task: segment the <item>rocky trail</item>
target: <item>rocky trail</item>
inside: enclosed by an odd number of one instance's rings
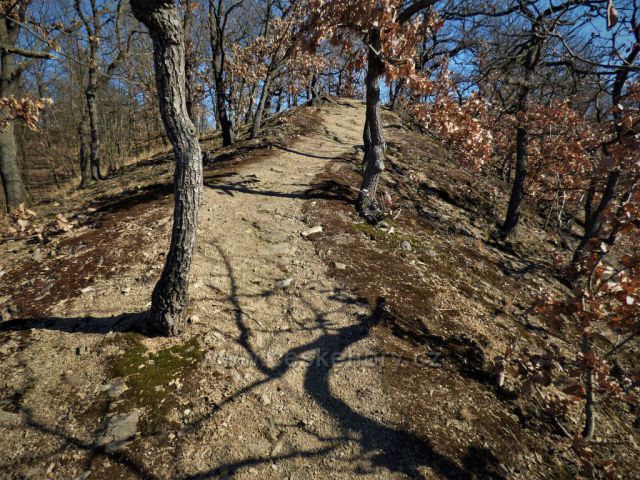
[[[303,479],[333,478],[518,479],[575,478],[575,461],[568,446],[558,450],[557,433],[542,409],[521,399],[513,376],[498,386],[493,363],[513,342],[539,351],[550,347],[570,358],[569,338],[548,329],[530,309],[540,291],[565,291],[554,275],[553,257],[567,239],[543,232],[544,219],[532,210],[524,211],[522,241],[509,251],[493,243],[491,233],[507,200],[491,178],[475,176],[454,163],[438,143],[389,111],[384,112],[388,170],[380,187],[392,200],[394,212],[380,228],[369,227],[354,213],[353,204],[360,178],[364,108],[361,102],[339,99],[293,110],[268,121],[262,142],[243,141],[225,150],[216,135],[200,141],[206,154],[204,196],[190,290],[189,324],[180,336],[168,339],[144,337],[132,329],[149,306],[150,294],[162,268],[170,235],[172,157],[168,153],[129,166],[90,190],[73,189],[35,208],[28,218],[37,234],[0,242],[0,477],[14,479]],[[613,445],[636,441],[634,411],[617,414],[603,401],[598,427]],[[638,447],[631,447],[620,469],[632,473],[638,461]]]
[[[355,103],[323,107],[315,134],[308,135],[264,161],[253,162],[230,173],[206,179],[197,253],[192,276],[192,310],[188,332],[177,340],[150,339],[126,333],[128,322],[146,303],[152,282],[135,282],[149,264],[129,264],[127,272],[81,290],[79,296],[52,308],[49,319],[4,330],[0,353],[3,362],[2,455],[0,470],[6,478],[341,478],[391,478],[430,472],[440,460],[425,451],[398,426],[381,383],[379,365],[372,361],[377,348],[368,334],[379,313],[371,310],[327,275],[328,266],[315,254],[310,227],[303,212],[304,203],[332,193],[316,189],[315,178],[329,162],[357,149],[363,118],[361,105]],[[164,218],[135,233],[153,238],[145,249],[145,257],[159,269],[168,233],[168,221]]]

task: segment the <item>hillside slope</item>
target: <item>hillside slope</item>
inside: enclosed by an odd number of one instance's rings
[[[562,285],[553,279],[552,251],[569,240],[543,234],[535,212],[528,212],[523,230],[524,241],[509,253],[491,242],[495,205],[505,205],[497,185],[461,170],[431,138],[400,127],[401,120],[387,111],[389,168],[382,189],[390,194],[398,216],[376,230],[361,222],[351,204],[357,191],[364,110],[360,102],[341,100],[305,108],[272,119],[262,142],[242,142],[232,149],[219,149],[219,138],[206,139],[205,194],[191,289],[192,304],[188,331],[176,339],[145,338],[128,330],[146,307],[163,262],[170,231],[170,154],[131,166],[94,189],[37,207],[32,222],[53,222],[59,213],[70,223],[69,230],[0,243],[0,308],[6,321],[0,324],[0,475],[6,478],[274,478],[572,478],[575,474],[570,453],[555,449],[553,427],[541,411],[521,401],[510,388],[498,388],[489,367],[514,339],[536,348],[566,342],[526,312],[540,288],[562,291]],[[632,411],[624,418],[603,418],[604,432],[616,421],[621,438],[635,435]],[[639,457],[633,449],[621,469],[631,472]]]

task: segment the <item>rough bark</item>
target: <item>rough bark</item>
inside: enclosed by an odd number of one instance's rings
[[[216,87],[216,108],[220,127],[222,131],[223,141],[223,146],[229,146],[235,144],[235,135],[232,121],[230,120],[226,103],[226,96],[223,91],[219,91],[218,87]],[[221,83],[217,83],[218,86]],[[219,90],[224,90],[223,88]]]
[[[357,202],[357,209],[359,213],[368,223],[377,224],[382,220],[383,214],[376,200],[377,188],[380,176],[384,170],[384,156],[385,144],[380,116],[381,98],[380,86],[382,77],[384,73],[384,62],[376,52],[381,50],[380,30],[373,30],[370,35],[370,44],[373,48],[369,49],[368,58],[368,67],[366,81],[366,112],[365,129],[363,135],[365,151],[363,179]]]
[[[3,188],[7,212],[20,206],[21,203],[27,203],[27,191],[18,160],[15,134],[14,121],[10,119],[6,126],[0,133],[0,178]],[[0,97],[8,97],[16,95],[20,71],[15,55],[3,51],[0,55]],[[20,26],[12,21],[7,16],[0,20],[0,43],[6,46],[15,46],[20,32]],[[26,9],[26,4],[17,8]]]
[[[166,131],[174,149],[176,165],[174,181],[175,185],[175,197],[174,220],[170,248],[162,275],[153,292],[151,310],[145,328],[147,332],[165,335],[176,335],[184,324],[188,302],[189,275],[196,241],[198,214],[202,199],[202,187],[203,183],[201,151],[194,126],[187,113],[186,100],[183,28],[176,6],[172,0],[131,0],[132,13],[146,26],[153,41],[155,75],[161,114]]]

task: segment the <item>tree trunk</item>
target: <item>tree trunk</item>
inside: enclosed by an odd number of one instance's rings
[[[212,64],[214,85],[216,100],[216,107],[217,121],[219,126],[222,130],[223,138],[223,146],[229,146],[235,144],[235,137],[233,129],[233,124],[229,115],[227,103],[228,98],[225,83],[226,58],[225,45],[225,36],[226,16],[223,11],[223,4],[220,0],[216,6],[214,0],[209,0],[209,24],[210,44],[212,52]]]
[[[166,131],[174,149],[176,163],[175,178],[175,197],[174,220],[170,248],[162,275],[153,292],[151,309],[146,327],[147,332],[171,336],[179,333],[184,323],[188,304],[189,275],[196,242],[198,214],[202,199],[203,176],[201,151],[194,126],[187,112],[186,104],[184,44],[183,30],[177,8],[172,0],[131,0],[132,11],[136,18],[146,25],[153,41],[155,75],[161,114]]]
[[[260,130],[267,100],[270,95],[271,77],[271,71],[268,71],[265,79],[264,80],[259,102],[253,118],[253,120],[250,137],[251,139],[255,139],[258,137]]]
[[[593,210],[593,203],[595,192],[595,185],[590,186],[586,197],[584,209],[585,215],[585,223],[584,232],[580,242],[573,256],[569,270],[569,274],[570,280],[574,280],[577,276],[579,265],[584,255],[586,247],[591,240],[599,238],[602,232],[602,226],[604,220],[602,216],[614,199],[620,178],[621,172],[620,168],[616,168],[609,173],[606,186],[597,208]]]
[[[183,32],[185,40],[185,78],[186,100],[186,106],[189,117],[194,124],[197,124],[194,110],[194,72],[195,68],[192,50],[195,48],[189,38],[193,19],[193,5],[191,1],[187,1],[184,5]]]
[[[582,437],[587,440],[592,438],[595,428],[595,395],[593,381],[594,370],[592,366],[588,366],[584,375],[585,376],[584,383],[586,400],[585,398],[585,421],[582,433]],[[582,354],[586,357],[591,351],[591,341],[588,332],[583,333],[582,346]]]
[[[390,87],[391,93],[391,105],[390,107],[393,112],[397,111],[398,103],[402,90],[406,83],[404,79],[398,79],[392,89]]]
[[[14,129],[14,121],[9,121],[5,127],[0,132],[0,176],[6,201],[6,209],[10,212],[18,207],[23,203],[27,203],[27,195],[25,186],[18,161],[16,140]]]
[[[255,93],[257,86],[256,82],[251,85],[249,94],[247,110],[244,119],[244,124],[246,125],[252,120],[253,116],[253,109],[255,102]]]
[[[224,90],[224,84],[221,78],[216,81],[216,109],[218,118],[218,122],[222,130],[223,142],[223,146],[229,146],[235,144],[235,136],[232,123],[229,117],[227,106],[226,93]]]
[[[516,156],[515,175],[505,221],[501,229],[501,236],[505,239],[514,235],[520,218],[520,212],[522,201],[525,195],[525,182],[527,177],[528,167],[528,131],[526,126],[521,125],[517,128],[516,137]]]
[[[94,179],[92,175],[90,156],[90,130],[88,114],[85,112],[82,117],[78,127],[78,135],[80,144],[79,155],[81,174],[81,182],[80,187],[85,188],[94,183]]]
[[[521,205],[525,195],[525,184],[528,174],[529,134],[526,116],[528,109],[529,95],[532,89],[531,80],[538,62],[544,37],[537,35],[538,25],[537,23],[532,26],[531,35],[531,44],[528,49],[523,65],[524,71],[523,81],[519,89],[517,100],[517,112],[516,116],[518,123],[516,133],[516,154],[515,175],[505,220],[500,229],[500,237],[504,240],[514,236],[520,219]]]
[[[98,108],[96,99],[97,85],[97,72],[95,68],[90,68],[89,73],[89,78],[88,87],[85,94],[87,103],[87,109],[90,131],[90,164],[91,176],[93,180],[100,180],[101,178],[99,153],[100,145],[99,122]]]
[[[360,215],[369,223],[375,225],[382,220],[383,214],[377,203],[376,194],[380,176],[384,169],[384,156],[385,144],[382,126],[379,113],[381,100],[380,87],[381,80],[384,73],[384,65],[382,60],[374,51],[380,51],[381,47],[380,30],[374,29],[370,35],[370,43],[373,48],[368,51],[368,68],[366,80],[366,112],[365,129],[363,134],[365,150],[363,179],[357,202],[357,209]]]
[[[19,207],[21,203],[27,203],[27,192],[17,155],[17,145],[15,135],[15,124],[14,120],[9,120],[5,128],[0,131],[0,178],[4,193],[6,208],[9,212]],[[16,95],[19,78],[18,67],[14,54],[2,53],[0,57],[0,97],[8,97]],[[20,25],[11,21],[10,17],[6,16],[0,20],[0,41],[3,45],[12,46],[16,44],[19,35]]]
[[[320,98],[318,91],[317,92],[318,77],[317,75],[313,75],[309,86],[310,102],[311,105],[316,106],[319,104]]]

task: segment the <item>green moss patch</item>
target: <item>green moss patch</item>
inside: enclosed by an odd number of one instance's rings
[[[140,336],[132,335],[126,339],[125,353],[114,360],[112,368],[113,376],[125,378],[128,389],[122,396],[123,402],[118,409],[126,409],[139,408],[146,412],[142,427],[143,432],[149,433],[165,429],[167,424],[166,418],[171,409],[177,406],[180,392],[190,381],[190,375],[194,368],[205,356],[196,338],[190,340],[185,343],[155,352],[149,352],[142,342]]]

